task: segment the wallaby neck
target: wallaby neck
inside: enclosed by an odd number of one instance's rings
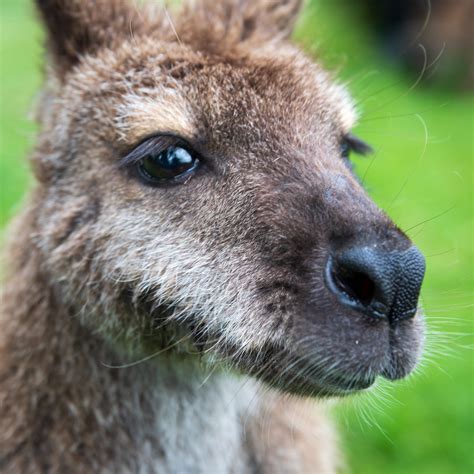
[[[252,381],[239,379],[220,370],[210,372],[192,357],[162,355],[146,362],[132,363],[90,330],[82,326],[78,318],[62,302],[53,284],[42,271],[41,253],[33,246],[21,242],[12,247],[12,274],[7,284],[3,299],[4,313],[1,323],[1,375],[6,378],[5,400],[0,409],[1,416],[10,419],[11,432],[1,456],[21,470],[24,466],[14,464],[14,457],[25,450],[31,451],[24,459],[31,459],[30,472],[99,472],[239,472],[246,463],[242,420],[256,402],[256,389]],[[45,458],[55,468],[49,471],[47,466],[34,465]],[[110,365],[127,365],[121,368],[111,368]]]

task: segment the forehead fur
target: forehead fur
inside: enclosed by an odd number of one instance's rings
[[[247,131],[254,133],[277,132],[276,127],[304,135],[327,126],[327,131],[339,134],[348,132],[353,125],[356,117],[350,96],[344,88],[333,81],[329,74],[292,46],[281,47],[277,53],[271,45],[254,51],[231,52],[226,56],[195,50],[185,45],[164,43],[153,39],[142,39],[139,44],[126,42],[114,51],[107,51],[82,63],[71,77],[74,91],[82,90],[81,102],[87,97],[98,103],[114,104],[113,114],[118,139],[124,143],[132,144],[149,135],[161,132],[172,133],[188,138],[198,137],[202,131],[232,135]]]

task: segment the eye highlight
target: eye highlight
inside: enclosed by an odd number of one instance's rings
[[[187,179],[193,175],[200,165],[200,161],[196,152],[187,144],[182,140],[176,137],[170,136],[153,137],[145,141],[138,146],[122,160],[122,165],[133,168],[141,179],[147,184],[153,185],[168,184],[177,184],[184,183]]]
[[[171,146],[160,152],[151,154],[141,160],[138,166],[139,172],[147,179],[157,181],[169,181],[181,177],[194,169],[197,164],[197,160],[184,148],[177,146]]]

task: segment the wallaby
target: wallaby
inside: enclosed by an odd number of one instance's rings
[[[351,170],[349,152],[367,152],[370,147],[350,133],[357,116],[347,91],[288,40],[301,6],[299,0],[200,0],[185,3],[177,13],[131,0],[35,0],[47,33],[46,79],[39,106],[40,134],[31,160],[36,183],[25,208],[11,229],[0,331],[0,368],[1,472],[10,473],[333,473],[341,463],[334,431],[322,411],[307,400],[344,396],[370,387],[379,376],[394,380],[406,376],[415,366],[423,344],[423,319],[417,307],[425,260],[411,242],[370,199]]]

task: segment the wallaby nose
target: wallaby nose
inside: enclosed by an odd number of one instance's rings
[[[425,260],[421,252],[413,246],[406,250],[389,252],[370,247],[353,247],[339,252],[329,258],[326,268],[326,282],[328,287],[338,298],[342,304],[372,317],[388,319],[390,323],[395,323],[400,320],[410,318],[416,314],[420,290],[425,271]]]

